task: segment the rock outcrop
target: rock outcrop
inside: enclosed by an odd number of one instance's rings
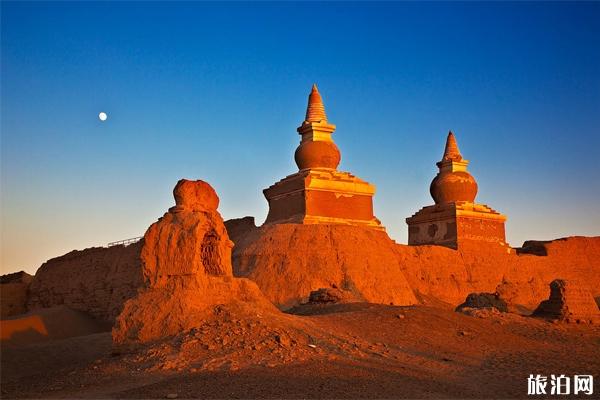
[[[313,304],[329,304],[346,303],[350,303],[360,301],[350,291],[342,290],[336,287],[330,288],[321,288],[317,290],[311,292],[309,296],[308,303]]]
[[[105,248],[101,247],[72,252],[45,262],[38,270],[31,284],[29,297],[27,306],[29,310],[64,305],[76,310],[83,311],[103,321],[112,322],[121,311],[126,300],[134,296],[143,282],[140,264],[140,251],[142,243],[138,242],[125,246],[121,245]]]
[[[255,283],[245,279],[233,278],[231,262],[231,248],[233,244],[229,238],[221,217],[217,211],[218,197],[210,185],[202,181],[180,180],[174,190],[176,205],[146,231],[141,252],[141,268],[144,279],[144,287],[137,296],[127,301],[122,312],[118,317],[112,333],[114,344],[118,347],[131,346],[173,336],[197,326],[211,313],[214,306],[226,304],[242,313],[264,309],[273,311],[274,307],[263,297]]]
[[[534,312],[533,316],[547,319],[567,322],[588,323],[600,322],[600,311],[590,292],[577,282],[560,279],[556,279],[550,283],[550,294],[549,299],[541,302]]]
[[[403,273],[394,250],[394,244],[385,232],[356,226],[326,225],[276,224],[249,231],[245,238],[239,241],[234,249],[234,268],[236,276],[246,277],[256,282],[267,298],[280,308],[286,309],[307,301],[311,292],[322,288],[335,287],[349,292],[361,301],[387,304],[404,305],[414,305],[417,301]]]
[[[27,311],[26,302],[27,304],[28,289],[33,277],[24,271],[23,271],[0,276],[0,305],[1,307],[0,318],[4,318],[24,313]]]
[[[500,297],[498,293],[470,293],[467,297],[463,303],[456,307],[456,311],[460,312],[462,310],[466,308],[473,308],[477,309],[486,308],[494,308],[501,312],[508,312],[508,308],[506,302]]]

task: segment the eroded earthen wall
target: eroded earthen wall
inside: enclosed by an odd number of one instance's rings
[[[567,279],[585,287],[596,299],[600,298],[600,237],[572,237],[539,244],[543,248],[533,254],[499,246],[473,242],[459,251],[441,246],[410,246],[394,244],[385,233],[357,227],[337,227],[314,225],[278,225],[268,227],[248,229],[246,233],[231,237],[236,243],[233,260],[235,275],[248,277],[256,282],[268,299],[282,307],[290,307],[308,297],[312,290],[333,286],[358,292],[366,301],[401,304],[410,300],[413,294],[433,297],[454,305],[461,304],[470,292],[499,292],[514,310],[528,312],[549,296],[549,283],[556,279]],[[41,267],[30,286],[29,309],[63,304],[111,322],[122,308],[124,301],[134,296],[142,283],[140,260],[141,242],[127,247],[95,248],[78,251],[50,260]]]
[[[558,278],[574,280],[589,289],[595,298],[600,297],[600,237],[573,237],[544,243],[544,256],[519,253],[514,249],[483,241],[467,241],[459,250],[433,245],[411,246],[395,244],[385,233],[367,235],[368,230],[359,227],[301,226],[284,224],[254,229],[233,238],[236,244],[233,254],[234,274],[254,279],[268,299],[284,309],[306,300],[311,291],[335,285],[343,288],[343,276],[349,276],[360,294],[366,301],[402,304],[403,296],[410,298],[414,293],[422,299],[429,296],[456,306],[464,301],[468,294],[474,292],[499,292],[515,311],[530,313],[543,300],[548,298],[550,282]],[[390,287],[387,282],[399,282],[408,281],[408,286]]]
[[[516,311],[531,312],[543,300],[549,297],[549,284],[555,279],[567,279],[575,282],[590,291],[595,298],[600,297],[600,237],[571,237],[544,243],[545,255],[520,254],[514,249],[483,243],[472,242],[464,244],[460,251],[436,246],[415,246],[395,245],[406,278],[413,289],[419,293],[432,296],[455,305],[461,303],[470,292],[498,292]]]
[[[43,264],[37,272],[30,287],[28,303],[28,309],[44,308],[59,305],[65,305],[73,309],[86,312],[99,319],[112,322],[122,309],[125,301],[135,295],[142,284],[142,273],[140,261],[141,241],[127,246],[115,246],[107,248],[92,248],[80,251],[73,251],[63,256],[52,259]]]
[[[29,286],[33,278],[32,276],[23,271],[4,275],[0,277],[0,306],[1,310],[0,314],[0,318],[5,318],[25,313],[27,309],[26,307],[28,291]]]
[[[21,314],[26,312],[27,292],[28,284],[22,283],[8,283],[0,285],[0,290],[1,296],[0,300],[1,306],[1,312],[0,317],[3,318]]]

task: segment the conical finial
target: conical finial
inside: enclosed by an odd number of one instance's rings
[[[442,161],[446,161],[450,160],[455,161],[461,161],[463,158],[461,154],[457,144],[456,139],[452,131],[449,131]]]
[[[316,122],[323,121],[327,122],[327,117],[325,111],[324,105],[320,94],[318,91],[316,84],[313,84],[311,92],[309,96],[308,103],[305,120],[307,122]]]

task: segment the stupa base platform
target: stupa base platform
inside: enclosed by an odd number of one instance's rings
[[[409,227],[408,245],[424,245],[429,244],[440,245],[456,249],[463,243],[474,242],[497,244],[503,246],[508,246],[505,237],[505,225],[506,217],[486,205],[467,202],[454,202],[424,207],[411,217],[405,219]]]
[[[269,203],[269,213],[264,224],[285,223],[308,224],[335,224],[361,226],[381,230],[386,230],[373,214],[372,198],[375,191],[374,186],[347,172],[343,172],[331,169],[319,168],[302,170],[283,179],[263,191]]]

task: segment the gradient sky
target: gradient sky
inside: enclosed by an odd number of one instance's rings
[[[471,161],[469,168],[479,183],[478,201],[507,214],[507,240],[516,247],[525,240],[600,234],[600,3],[214,3],[1,2],[1,273],[23,269],[32,273],[46,260],[66,252],[140,235],[173,204],[172,189],[179,178],[204,179],[213,185],[221,198],[220,211],[225,219],[252,215],[262,224],[268,209],[261,190],[297,170],[292,156],[300,138],[295,130],[304,118],[307,96],[314,81],[319,85],[330,121],[338,126],[334,138],[343,155],[340,168],[376,184],[375,211],[395,241],[407,243],[407,228],[404,219],[432,201],[428,192],[449,129],[455,131],[463,156]],[[109,114],[104,124],[97,117],[101,110]]]

